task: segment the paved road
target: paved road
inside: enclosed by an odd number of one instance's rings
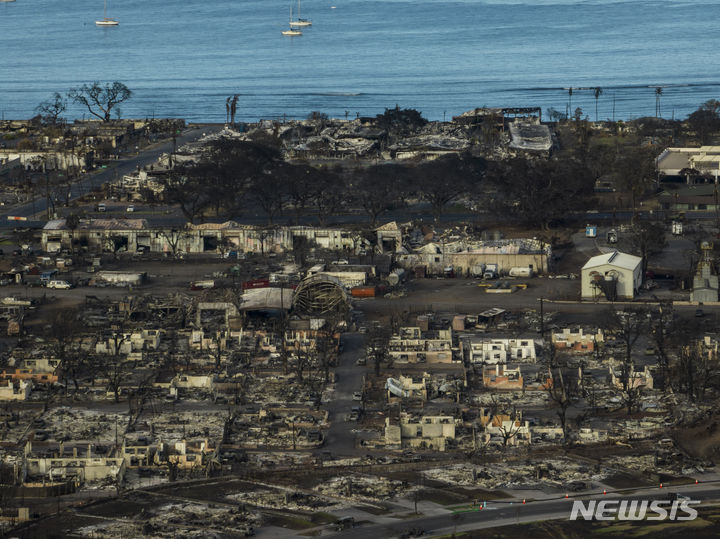
[[[106,169],[101,169],[87,174],[72,186],[70,199],[74,200],[86,194],[92,190],[116,178],[134,171],[145,165],[154,164],[162,154],[172,151],[173,144],[171,140],[164,141],[154,144],[141,151],[137,155],[121,159]],[[43,196],[37,198],[33,201],[20,205],[5,207],[0,212],[0,220],[7,221],[8,216],[30,217],[37,214],[40,219],[44,217],[47,206],[47,199]],[[177,148],[206,134],[222,130],[222,125],[212,124],[214,125],[204,125],[187,129],[177,138]]]
[[[489,294],[477,286],[477,281],[470,279],[421,279],[412,281],[407,284],[408,296],[396,298],[383,298],[355,299],[355,308],[363,311],[369,317],[382,316],[403,311],[447,313],[458,312],[476,314],[493,307],[516,311],[530,309],[539,310],[540,306],[539,298],[545,298],[544,307],[545,312],[559,312],[590,315],[596,315],[608,306],[613,305],[618,309],[622,309],[626,306],[643,307],[643,303],[632,303],[618,302],[614,304],[603,302],[559,302],[548,300],[548,298],[578,298],[580,288],[580,279],[561,279],[534,278],[527,280],[529,287],[511,294]],[[693,315],[697,306],[674,306],[677,311]],[[703,310],[708,313],[720,311],[720,307],[704,305]],[[652,292],[640,297],[648,301],[654,301]]]
[[[345,416],[350,414],[352,406],[358,406],[362,403],[352,400],[353,393],[362,390],[364,368],[356,365],[357,359],[365,356],[365,339],[363,334],[357,333],[347,333],[342,335],[343,351],[339,357],[339,363],[335,371],[337,378],[335,393],[331,401],[326,403],[324,407],[330,414],[331,425],[326,436],[323,451],[331,451],[334,456],[348,456],[366,454],[363,450],[355,447],[356,434],[352,431],[357,428],[358,423],[353,421],[346,421]]]
[[[378,537],[393,537],[412,528],[421,529],[427,534],[437,535],[454,533],[456,526],[458,531],[469,531],[475,529],[498,527],[520,523],[569,518],[573,499],[556,499],[544,501],[535,501],[525,504],[518,502],[490,502],[484,510],[453,513],[403,520],[393,523],[363,526],[347,530],[331,536],[358,539],[374,539]],[[615,496],[609,495],[583,496],[576,499],[589,500],[668,500],[670,492],[677,491],[688,496],[693,500],[707,501],[720,499],[720,488],[716,485],[692,486],[674,489],[651,489],[629,496]],[[667,522],[659,525],[668,526],[673,524]]]

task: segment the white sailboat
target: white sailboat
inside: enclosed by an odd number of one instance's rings
[[[96,25],[101,26],[116,26],[120,23],[118,21],[112,18],[107,17],[107,0],[105,0],[104,5],[104,16],[102,20],[95,20]]]
[[[300,17],[300,0],[298,0],[298,16],[297,20],[293,21],[291,15],[290,26],[291,28],[296,27],[303,27],[312,26],[312,22],[308,19],[304,19]]]
[[[291,4],[290,11],[290,27],[288,30],[282,31],[282,35],[287,36],[301,36],[302,32],[301,31],[294,28],[293,29],[292,6]]]

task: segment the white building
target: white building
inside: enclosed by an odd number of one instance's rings
[[[667,148],[659,155],[656,161],[658,171],[661,175],[676,176],[682,176],[685,171],[694,170],[699,173],[709,175],[715,177],[715,183],[718,183],[718,178],[720,174],[720,146],[702,146],[698,148]],[[690,174],[687,178],[688,184],[690,180]]]
[[[467,339],[462,341],[463,345],[463,351],[467,352],[469,363],[500,364],[504,364],[509,361],[518,361],[535,362],[536,356],[535,343],[533,339],[528,338],[522,339]]]
[[[613,301],[617,299],[633,299],[642,284],[642,258],[628,254],[615,251],[593,257],[584,265],[581,271],[582,285],[581,283],[582,299],[591,300],[603,298]]]

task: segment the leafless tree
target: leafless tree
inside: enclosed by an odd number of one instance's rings
[[[390,333],[387,327],[380,325],[373,325],[367,335],[367,342],[366,340],[368,358],[373,362],[375,375],[379,377],[381,365],[389,360],[389,345]]]
[[[713,348],[703,346],[703,330],[692,322],[684,322],[674,338],[675,346],[674,360],[670,364],[670,375],[676,389],[685,393],[690,400],[695,402],[705,400],[707,389],[717,382],[718,360]]]
[[[104,371],[108,379],[108,388],[113,392],[115,403],[119,402],[120,398],[120,388],[129,373],[129,367],[127,363],[126,358],[122,356],[121,349],[123,345],[129,338],[124,331],[124,326],[121,324],[114,327],[110,342],[111,350],[104,362]]]
[[[559,367],[561,368],[550,369],[546,388],[549,398],[556,408],[556,412],[561,423],[564,442],[568,443],[568,435],[567,412],[570,407],[577,403],[580,397],[580,389],[579,382],[576,370],[566,367]]]
[[[57,124],[60,119],[60,115],[64,113],[67,107],[67,103],[64,97],[56,91],[52,97],[47,100],[40,103],[35,110],[41,115],[44,122],[53,125]]]
[[[618,311],[611,307],[606,313],[604,319],[606,332],[613,334],[623,343],[624,353],[621,359],[620,372],[621,389],[619,387],[619,394],[628,413],[632,414],[639,402],[641,394],[641,389],[637,384],[634,374],[635,367],[632,355],[635,344],[646,328],[647,324],[647,309],[637,308]]]
[[[183,241],[190,237],[190,232],[183,228],[173,228],[169,230],[163,230],[159,233],[165,240],[171,251],[173,257],[178,256],[179,248]]]
[[[91,84],[85,84],[78,88],[71,88],[68,93],[68,98],[77,103],[85,106],[92,115],[106,122],[110,121],[112,111],[120,104],[132,97],[132,91],[124,84],[117,81],[103,85],[97,81]]]
[[[498,427],[499,433],[503,440],[503,446],[507,447],[510,441],[516,438],[522,427],[522,417],[520,412],[513,406],[509,413],[500,415],[507,415],[509,421],[502,422]]]
[[[678,324],[676,320],[672,305],[667,303],[661,303],[657,311],[650,321],[650,340],[655,345],[657,359],[662,375],[665,391],[670,387],[669,378],[669,369],[673,346],[678,328]]]
[[[84,327],[80,318],[80,313],[78,309],[72,308],[64,311],[56,316],[51,327],[52,349],[53,354],[60,362],[60,369],[64,384],[65,393],[67,390],[68,378],[73,382],[76,394],[79,390],[79,379],[88,367],[86,360],[87,354],[81,351],[78,337]]]
[[[230,103],[230,114],[231,124],[234,125],[235,123],[235,118],[237,110],[237,105],[239,96],[238,95],[234,95]]]

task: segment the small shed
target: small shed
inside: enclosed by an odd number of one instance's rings
[[[622,299],[633,299],[639,290],[642,283],[642,258],[617,251],[591,257],[581,270],[581,280],[582,300],[594,300],[604,298],[611,301]]]

